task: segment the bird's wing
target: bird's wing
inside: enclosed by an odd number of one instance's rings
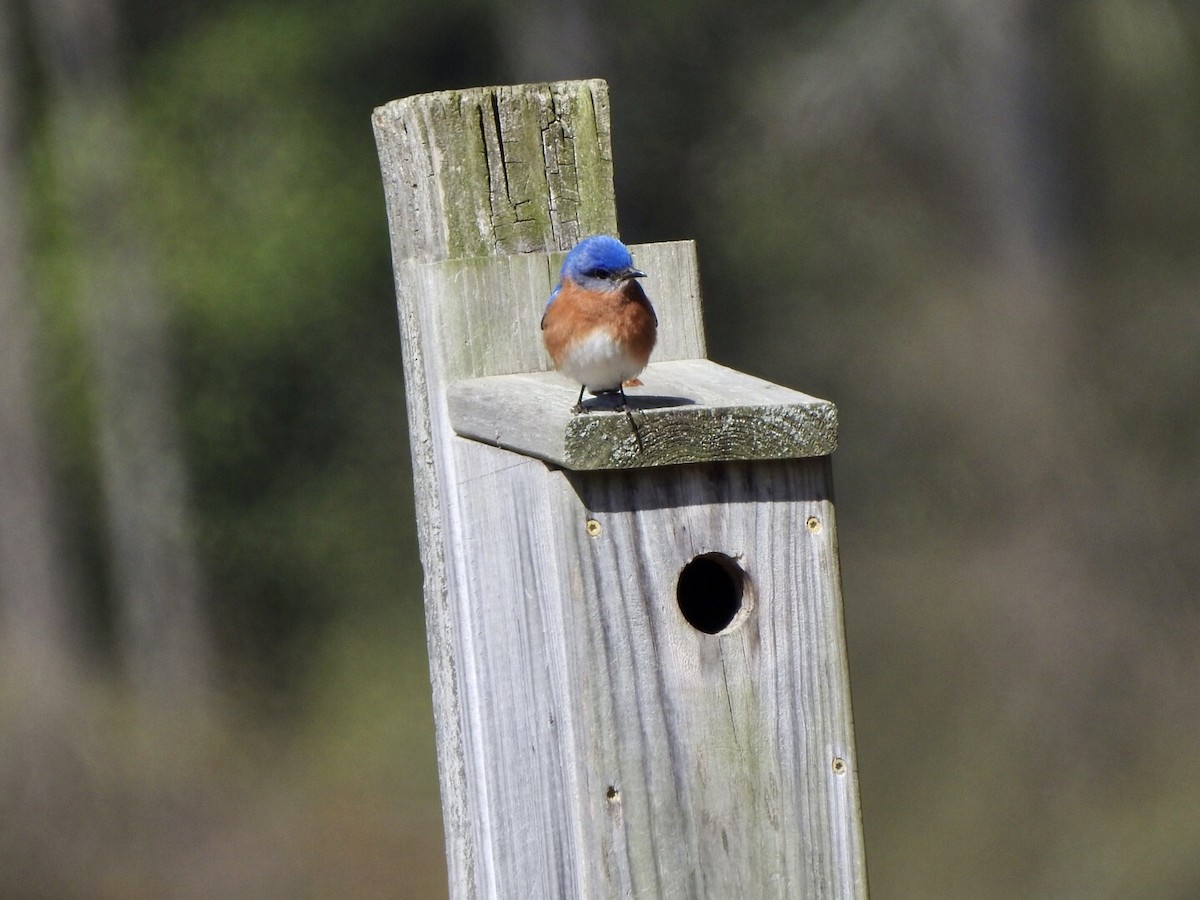
[[[555,287],[550,296],[547,302],[540,325],[541,329],[545,330],[546,311],[548,311],[551,305],[557,297],[562,287],[561,283]]]
[[[657,314],[651,302],[645,293],[641,285],[636,282],[630,281],[626,290],[626,296],[645,306],[650,313],[657,328],[658,322]]]

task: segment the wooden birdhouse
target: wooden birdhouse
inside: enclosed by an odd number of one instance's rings
[[[588,233],[616,234],[607,85],[586,81],[435,93],[393,102],[375,112],[374,123],[385,186],[399,304],[451,894],[455,897],[662,898],[866,897],[829,454],[836,448],[837,412],[831,403],[723,367],[706,359],[695,246],[685,241],[630,247],[660,321],[658,346],[625,412],[571,413],[579,386],[550,369],[538,322],[566,251]]]

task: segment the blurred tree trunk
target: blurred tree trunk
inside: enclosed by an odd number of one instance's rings
[[[136,141],[119,70],[118,13],[112,0],[38,0],[31,4],[43,64],[50,77],[53,153],[79,261],[80,309],[95,371],[95,405],[103,489],[107,512],[118,631],[126,672],[140,698],[159,708],[169,705],[200,712],[211,680],[210,638],[204,617],[201,575],[193,544],[180,423],[173,405],[175,390],[165,312],[152,275],[146,235],[137,220],[138,180],[131,168]]]
[[[1037,58],[1035,7],[1029,0],[944,0],[944,19],[960,52],[958,128],[944,134],[962,178],[966,195],[973,197],[973,224],[992,268],[1010,287],[1008,294],[1016,327],[1032,327],[1034,344],[1062,337],[1061,285],[1069,265],[1055,172],[1057,152],[1046,133],[1054,87]]]
[[[1072,442],[1063,436],[1079,424],[1074,412],[1082,401],[1065,366],[1070,357],[1071,299],[1064,289],[1070,261],[1056,171],[1058,152],[1047,130],[1055,88],[1052,62],[1037,58],[1039,34],[1032,0],[935,0],[932,17],[951,52],[953,80],[950,90],[933,78],[927,86],[948,96],[932,105],[941,112],[937,146],[959,199],[957,213],[982,283],[974,313],[979,341],[973,367],[981,381],[967,383],[976,400],[989,395],[993,403],[965,403],[962,409],[988,420],[974,427],[1018,429],[1028,437],[1026,457],[998,459],[998,476],[1036,505],[1042,498],[1029,491],[1029,459],[1061,460]]]
[[[0,0],[0,657],[5,683],[30,692],[39,707],[60,693],[78,658],[78,636],[72,627],[63,562],[57,539],[51,476],[45,453],[36,400],[36,355],[39,344],[39,329],[28,277],[20,155],[16,133],[16,58],[12,27],[12,3]]]
[[[790,110],[782,118],[791,140],[807,151],[841,153],[843,145],[868,144],[888,158],[930,198],[954,234],[960,259],[976,271],[979,293],[971,315],[979,346],[972,345],[971,378],[961,384],[968,399],[956,408],[987,419],[982,428],[1018,429],[1040,443],[1032,454],[1048,459],[1062,451],[1062,430],[1081,401],[1065,368],[1072,311],[1063,287],[1073,264],[1066,234],[1060,153],[1048,126],[1054,115],[1056,61],[1052,38],[1038,32],[1040,8],[1029,0],[924,0],[903,4],[872,0],[845,14],[833,12],[836,22],[788,73],[796,86]],[[1025,458],[1007,457],[1001,476],[1016,482],[1025,477]]]
[[[1054,52],[1038,45],[1051,40],[1038,33],[1037,5],[1028,0],[921,0],[905,4],[873,0],[847,13],[832,13],[836,26],[784,76],[796,83],[795,98],[784,116],[792,140],[806,147],[838,147],[848,139],[889,142],[892,154],[924,181],[927,193],[954,194],[953,214],[981,257],[999,274],[1039,285],[1056,282],[1066,261],[1053,148],[1045,129],[1054,88],[1041,55]]]

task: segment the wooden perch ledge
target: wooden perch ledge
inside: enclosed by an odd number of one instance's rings
[[[608,396],[585,399],[585,413],[572,413],[577,387],[553,371],[476,378],[456,382],[448,388],[449,415],[454,431],[461,436],[522,453],[571,470],[633,468],[697,462],[784,459],[829,455],[837,443],[837,411],[834,404],[701,359],[652,363],[642,375],[643,386],[627,391],[631,415],[626,417]]]

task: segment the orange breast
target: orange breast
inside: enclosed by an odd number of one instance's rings
[[[621,344],[629,355],[645,364],[656,342],[656,320],[648,299],[638,283],[630,280],[617,290],[604,292],[587,291],[570,281],[564,283],[557,296],[547,309],[543,321],[543,338],[548,351],[556,366],[560,366],[565,352],[576,341],[601,328],[609,332],[615,342]]]

